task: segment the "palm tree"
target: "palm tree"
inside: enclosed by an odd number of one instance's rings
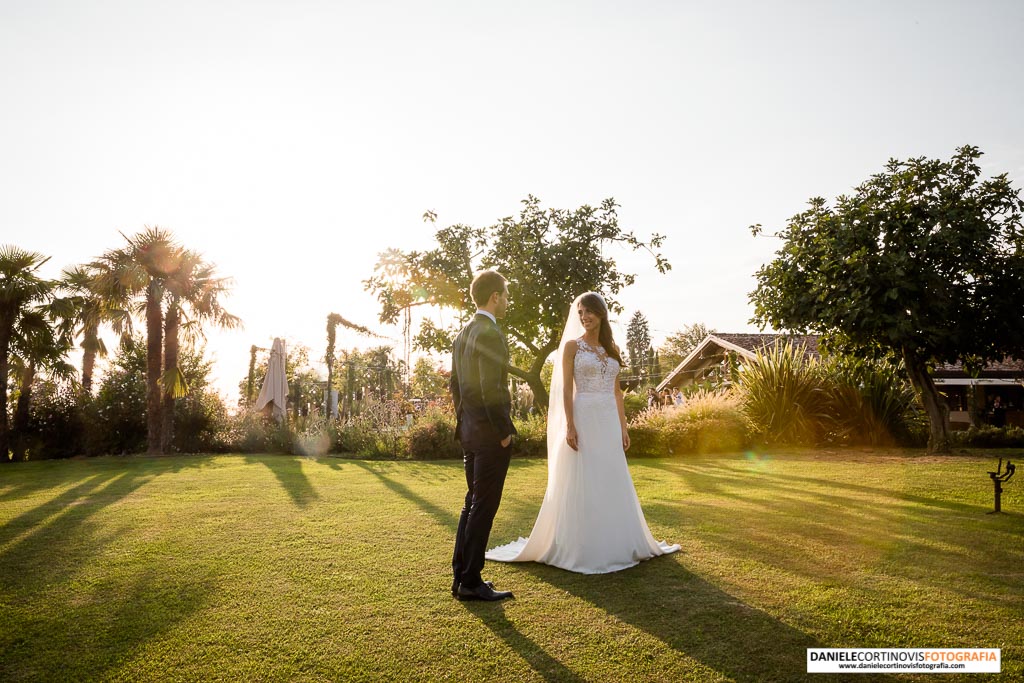
[[[65,360],[73,345],[74,320],[63,317],[65,307],[61,301],[55,300],[47,304],[41,304],[24,311],[16,333],[11,342],[10,369],[19,377],[19,391],[12,423],[11,442],[14,460],[20,461],[25,459],[27,446],[25,436],[29,421],[31,399],[38,369],[46,370],[51,376],[63,379],[74,378],[74,368]]]
[[[147,349],[146,379],[147,383],[147,451],[153,455],[161,452],[161,392],[163,341],[163,304],[167,279],[179,267],[182,250],[175,240],[171,232],[161,228],[146,226],[143,231],[132,237],[123,236],[128,243],[127,247],[106,252],[94,263],[99,272],[94,282],[98,292],[111,300],[136,301],[133,312],[144,315],[146,323]]]
[[[196,338],[203,337],[202,324],[209,321],[222,328],[233,329],[241,326],[241,319],[225,311],[219,299],[229,291],[231,278],[216,277],[215,266],[204,261],[197,252],[188,249],[180,251],[177,269],[170,274],[166,281],[166,311],[164,321],[164,373],[161,379],[163,394],[161,406],[161,451],[170,452],[173,444],[175,401],[187,393],[188,388],[183,374],[178,366],[179,346],[179,337],[183,332],[187,341],[194,342]]]
[[[64,317],[72,319],[77,327],[77,334],[82,336],[81,347],[83,351],[81,382],[83,393],[87,395],[91,394],[92,380],[96,357],[106,357],[107,350],[99,332],[100,325],[107,323],[123,338],[132,333],[132,319],[122,292],[118,298],[103,295],[97,288],[101,268],[106,265],[98,262],[64,269],[60,285],[65,295],[61,299],[66,307]]]
[[[0,247],[0,462],[9,462],[10,438],[7,410],[9,365],[13,342],[23,337],[24,330],[33,328],[39,321],[35,307],[52,299],[54,283],[39,276],[38,269],[50,259],[41,254],[27,251],[11,245]]]

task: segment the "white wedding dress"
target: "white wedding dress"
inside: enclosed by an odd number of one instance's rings
[[[574,422],[578,433],[578,450],[574,450],[565,442],[565,426],[549,415],[547,488],[540,511],[530,536],[488,551],[485,559],[506,562],[540,562],[578,573],[595,574],[614,572],[634,566],[644,560],[679,550],[680,546],[655,541],[647,525],[626,463],[614,386],[621,366],[600,347],[595,349],[579,338],[574,363],[575,393],[573,403]],[[552,385],[551,403],[562,402],[560,381]],[[556,380],[561,369],[556,362]]]

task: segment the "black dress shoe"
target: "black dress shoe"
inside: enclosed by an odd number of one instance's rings
[[[452,597],[458,597],[458,592],[459,584],[458,580],[453,580],[451,590]],[[483,583],[493,589],[494,585],[492,581],[486,581]]]
[[[489,582],[485,582],[474,588],[468,588],[462,585],[458,586],[457,598],[462,601],[472,600],[497,601],[514,597],[511,591],[495,591]]]

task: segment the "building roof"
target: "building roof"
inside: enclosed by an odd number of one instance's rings
[[[658,392],[670,386],[677,386],[686,379],[694,378],[713,367],[720,365],[726,354],[732,352],[749,360],[753,359],[757,352],[773,344],[778,340],[784,341],[789,340],[798,346],[802,345],[807,356],[819,357],[818,335],[803,335],[740,333],[714,333],[705,337],[689,355],[667,375],[657,388]]]
[[[804,347],[805,355],[811,357],[820,357],[819,345],[820,335],[793,335],[773,333],[714,333],[705,337],[687,357],[666,376],[658,386],[658,391],[679,385],[686,380],[698,378],[721,364],[727,353],[733,352],[751,361],[758,352],[770,346],[778,340],[789,340]],[[1005,357],[1002,361],[989,363],[978,375],[979,379],[1017,380],[1024,379],[1024,360]],[[958,383],[969,376],[961,363],[939,365],[932,371],[937,383]]]

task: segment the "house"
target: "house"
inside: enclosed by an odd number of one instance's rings
[[[656,389],[660,392],[668,388],[682,387],[707,381],[718,382],[727,380],[729,358],[735,358],[741,368],[744,363],[754,361],[757,352],[774,344],[776,340],[790,340],[796,345],[803,345],[806,356],[818,357],[818,335],[749,334],[743,333],[715,333],[707,336],[696,347],[678,366],[668,373]]]
[[[1024,361],[1006,358],[1003,362],[989,364],[975,377],[970,376],[959,363],[942,365],[934,369],[933,380],[949,406],[951,427],[964,428],[970,425],[980,423],[1024,426]],[[802,345],[808,357],[820,357],[817,335],[750,334],[716,333],[707,336],[657,387],[657,391],[704,382],[727,383],[731,363],[736,363],[739,370],[746,363],[755,361],[757,352],[772,345],[777,340],[789,340],[798,346]]]

